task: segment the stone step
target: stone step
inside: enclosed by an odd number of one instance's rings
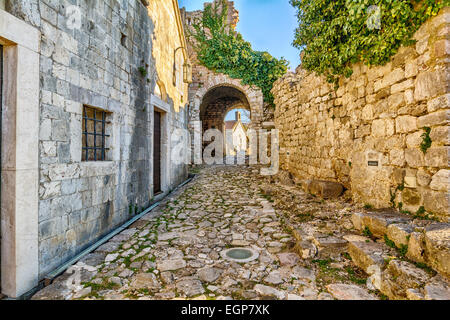
[[[450,279],[450,223],[444,223],[420,220],[414,220],[410,217],[390,210],[380,212],[361,212],[353,214],[352,219],[355,228],[361,232],[367,227],[376,238],[383,239],[386,235],[389,240],[393,241],[397,248],[407,248],[407,258],[415,262],[424,263]]]
[[[450,284],[448,279],[439,275],[434,277],[428,273],[409,262],[398,260],[392,260],[382,273],[380,291],[392,300],[450,300]]]
[[[397,212],[393,210],[387,209],[387,210],[376,212],[361,212],[353,214],[352,221],[354,226],[356,230],[363,231],[367,227],[375,237],[379,238],[383,238],[388,231],[388,227],[393,224],[403,224],[411,222],[412,218],[406,215]]]
[[[336,257],[347,250],[348,241],[342,238],[334,236],[329,236],[321,234],[315,234],[312,242],[316,246],[318,250],[318,254],[321,259],[325,259],[331,257]]]
[[[431,225],[426,228],[424,237],[425,247],[425,252],[426,262],[435,270],[439,272],[445,276],[450,279],[450,223],[437,223]]]
[[[380,243],[376,243],[367,238],[364,242],[361,236],[361,238],[354,241],[349,241],[348,246],[348,252],[352,259],[355,265],[362,269],[369,274],[371,273],[370,268],[374,266],[380,267],[378,269],[383,269],[386,264],[386,262],[391,255],[391,250],[384,244]]]
[[[416,267],[412,264],[408,262],[399,260],[392,260],[382,273],[381,280],[381,286],[380,291],[390,299],[395,300],[401,300],[412,299],[414,300],[423,295],[423,287],[431,280],[431,276],[423,270]],[[415,292],[415,296],[411,294]]]
[[[397,247],[400,248],[403,246],[407,246],[409,244],[409,240],[411,236],[411,235],[415,230],[414,226],[413,226],[409,224],[397,223],[399,224],[392,224],[388,226],[386,235],[390,240],[394,242]]]

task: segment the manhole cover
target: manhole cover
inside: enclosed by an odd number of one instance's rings
[[[233,249],[229,249],[222,251],[221,255],[224,259],[233,261],[241,263],[245,263],[250,262],[255,260],[259,258],[259,253],[252,249],[246,248],[231,248]]]

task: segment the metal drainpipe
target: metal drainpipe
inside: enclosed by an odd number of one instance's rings
[[[104,237],[92,245],[64,264],[48,274],[44,279],[44,287],[50,285],[57,276],[61,274],[65,271],[71,266],[80,260],[85,256],[95,250],[102,245],[118,234],[126,229],[130,226],[135,222],[144,216],[149,213],[161,203],[161,201],[158,201],[138,215],[133,218]],[[174,192],[188,183],[194,179],[196,175],[191,175],[186,181],[182,183],[164,197],[165,198],[169,196]]]

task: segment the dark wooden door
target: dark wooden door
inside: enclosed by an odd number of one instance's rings
[[[156,194],[162,192],[161,183],[161,113],[154,111],[154,140],[153,147],[154,145],[153,156],[153,179],[154,193]]]

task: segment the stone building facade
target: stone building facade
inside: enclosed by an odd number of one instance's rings
[[[387,65],[371,68],[358,64],[354,66],[352,76],[347,79],[341,79],[337,90],[323,78],[307,72],[299,66],[296,73],[289,73],[275,83],[273,90],[276,106],[275,121],[280,133],[280,163],[283,169],[288,171],[307,188],[310,180],[314,179],[338,182],[348,189],[355,201],[380,208],[395,205],[414,214],[418,211],[431,213],[444,221],[449,221],[449,115],[449,74],[448,61],[450,53],[449,31],[450,11],[448,7],[441,10],[440,14],[426,22],[415,35],[417,42],[414,46],[401,48]],[[428,136],[433,142],[427,147]]]
[[[99,0],[95,1],[13,0],[1,0],[0,5],[0,43],[3,51],[2,102],[1,279],[1,291],[8,296],[18,297],[34,287],[50,272],[163,196],[187,178],[187,168],[185,164],[175,165],[170,162],[174,142],[170,138],[174,129],[187,129],[187,109],[188,85],[183,78],[183,66],[187,61],[186,47],[182,22],[177,0]]]

